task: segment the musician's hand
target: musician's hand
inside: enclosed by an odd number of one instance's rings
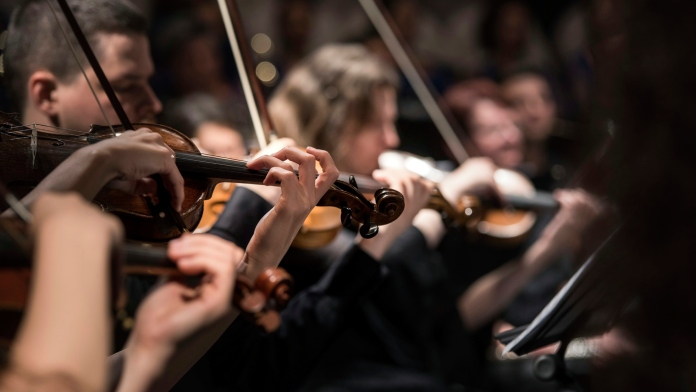
[[[274,205],[278,202],[281,194],[281,189],[278,187],[271,187],[262,185],[250,184],[238,184],[237,186],[249,189],[258,194],[271,204]],[[267,155],[274,154],[286,147],[296,147],[296,144],[294,140],[289,138],[280,138],[270,143],[264,148],[254,155],[254,158],[258,158]]]
[[[253,237],[247,249],[249,268],[246,273],[253,279],[264,269],[277,266],[312,209],[338,178],[339,172],[329,154],[325,151],[309,147],[304,152],[296,148],[286,147],[274,154],[259,157],[248,163],[247,168],[258,170],[265,168],[270,169],[263,185],[273,185],[280,181],[281,195],[274,208],[258,224]],[[323,172],[317,176],[316,162],[318,161]],[[290,162],[299,164],[297,176]]]
[[[106,185],[133,194],[155,193],[157,189],[153,180],[146,177],[155,174],[161,174],[166,188],[172,196],[172,207],[180,211],[184,196],[184,181],[175,164],[174,153],[163,141],[160,135],[145,129],[134,131],[124,132],[120,136],[104,140],[77,150],[59,165],[27,195],[21,201],[26,205],[31,205],[43,192],[63,192],[72,191],[80,194],[89,201]]]
[[[542,233],[540,240],[545,241],[549,244],[551,250],[559,252],[575,252],[581,247],[583,231],[603,213],[606,207],[596,198],[590,194],[580,189],[575,189],[571,190],[556,190],[553,195],[562,206],[554,218],[547,226]]]
[[[423,179],[409,171],[404,169],[390,169],[388,170],[377,170],[373,172],[373,178],[378,181],[386,183],[389,188],[396,190],[402,193],[404,197],[405,206],[404,210],[397,220],[391,223],[380,227],[379,234],[375,237],[367,240],[362,238],[358,240],[361,248],[377,260],[380,260],[386,251],[397,237],[401,235],[412,223],[415,217],[419,212],[428,202],[432,194],[433,184]]]
[[[487,194],[492,194],[493,197],[500,198],[500,193],[494,179],[494,174],[497,168],[493,162],[488,158],[478,157],[469,159],[447,176],[438,186],[444,198],[454,206],[456,206],[458,201],[463,195],[468,193]]]
[[[158,287],[147,297],[138,310],[135,325],[126,347],[126,369],[124,373],[128,383],[145,378],[151,382],[163,369],[179,345],[194,334],[230,314],[236,269],[241,261],[243,251],[232,243],[211,235],[201,234],[199,235],[185,235],[169,243],[168,256],[175,262],[182,273],[193,276],[203,274],[200,285],[194,289],[177,281],[169,281]]]
[[[102,141],[89,147],[93,154],[97,154],[108,164],[109,187],[133,194],[155,194],[157,190],[156,183],[149,176],[157,174],[162,176],[165,187],[172,197],[172,207],[180,212],[184,197],[184,181],[176,165],[175,152],[165,144],[163,138],[157,133],[145,128],[135,131],[123,132],[120,136]]]

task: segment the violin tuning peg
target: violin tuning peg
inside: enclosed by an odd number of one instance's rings
[[[341,222],[343,226],[347,228],[350,227],[351,223],[351,216],[352,212],[351,208],[347,207],[342,207],[341,210]]]
[[[270,333],[276,331],[279,327],[281,323],[281,318],[278,312],[272,310],[266,312],[256,319],[256,325],[262,328],[266,333]]]
[[[373,223],[368,220],[361,226],[359,231],[362,237],[368,239],[372,238],[377,235],[379,230],[379,226],[374,223]]]
[[[358,186],[354,175],[350,175],[349,178],[349,184],[355,188],[358,189]]]

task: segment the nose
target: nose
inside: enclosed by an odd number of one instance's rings
[[[519,127],[513,123],[509,123],[503,132],[501,132],[502,136],[504,140],[507,144],[515,144],[519,143],[522,137],[522,133]]]
[[[387,148],[394,149],[398,147],[400,143],[400,139],[398,135],[397,129],[393,123],[388,123],[390,124],[385,125],[383,136],[384,138],[384,142]]]
[[[145,93],[144,102],[141,108],[141,118],[151,118],[161,113],[163,107],[161,102],[156,95],[149,85],[145,89]]]

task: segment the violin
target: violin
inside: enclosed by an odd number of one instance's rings
[[[551,211],[559,209],[559,204],[550,193],[537,191],[523,175],[508,169],[498,169],[494,175],[496,184],[505,198],[505,205],[500,205],[499,201],[474,195],[463,195],[454,206],[435,187],[425,208],[438,211],[448,227],[465,229],[471,240],[482,240],[492,245],[513,246],[525,240],[536,220],[536,213],[542,211]],[[305,249],[313,249],[325,246],[332,242],[341,229],[340,216],[334,208],[315,207],[310,214],[293,242],[293,246]],[[368,194],[386,185],[382,184],[367,176],[353,176],[354,182],[345,174],[340,174],[339,179],[351,183],[362,192]],[[427,169],[430,175],[423,176],[431,180],[444,178],[445,173],[433,167]]]
[[[465,228],[471,239],[479,239],[492,245],[512,246],[517,245],[524,241],[536,221],[536,213],[542,211],[551,211],[559,209],[559,204],[550,193],[537,191],[528,179],[514,171],[506,169],[497,169],[494,174],[494,180],[504,199],[506,205],[501,205],[499,201],[474,195],[463,195],[454,206],[435,188],[426,208],[433,209],[441,214],[445,223],[451,227]],[[380,156],[379,162],[381,168],[405,168],[436,184],[442,181],[448,173],[437,168],[428,160],[408,153],[393,151],[387,151]],[[383,185],[368,177],[358,177],[355,185],[362,191],[368,192]]]
[[[32,274],[31,259],[31,246],[27,247],[26,232],[27,226],[25,222],[15,218],[1,218],[0,223],[0,250],[3,256],[0,262],[0,336],[0,346],[8,346],[15,334],[29,295]],[[282,268],[266,269],[254,282],[244,275],[237,275],[232,303],[241,313],[266,332],[275,331],[280,325],[280,311],[289,303],[293,282],[292,277]],[[125,294],[120,283],[122,274],[148,276],[170,276],[176,278],[186,278],[187,283],[195,285],[201,277],[191,277],[183,275],[172,261],[167,258],[166,248],[159,246],[150,246],[134,243],[126,243],[114,251],[112,261],[112,298],[115,314],[124,315]],[[132,320],[124,318],[124,325],[131,324]],[[17,242],[17,236],[22,237],[22,242]]]
[[[57,130],[41,126],[27,127],[19,125],[11,115],[0,114],[0,155],[5,169],[0,175],[0,179],[9,187],[35,185],[71,154],[78,149],[104,139],[114,137],[109,127],[95,126],[88,132],[83,133],[72,131],[70,135],[56,133]],[[167,126],[150,124],[132,124],[137,128],[147,128],[161,135],[165,143],[175,151],[176,164],[184,177],[185,197],[180,215],[187,230],[193,231],[201,219],[204,200],[210,198],[216,184],[223,182],[262,184],[269,170],[247,170],[245,161],[203,155],[188,137]],[[317,204],[338,208],[343,216],[343,222],[349,223],[351,219],[363,224],[361,234],[369,238],[377,234],[378,226],[393,222],[404,209],[403,194],[384,187],[375,191],[373,204],[351,184],[337,180]],[[128,195],[118,190],[104,189],[93,199],[101,208],[118,216],[124,224],[128,238],[148,242],[162,242],[179,236],[183,233],[175,226],[167,223],[162,216],[152,212],[154,202],[146,197]],[[123,127],[116,126],[117,135],[126,131]]]

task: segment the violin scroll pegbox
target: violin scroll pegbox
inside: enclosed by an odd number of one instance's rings
[[[243,275],[238,275],[235,288],[234,297],[234,303],[244,315],[250,319],[267,333],[277,330],[281,323],[280,312],[289,302],[293,283],[292,277],[282,268],[264,270],[254,283],[247,277]]]
[[[379,226],[391,223],[399,217],[405,208],[403,195],[398,191],[387,188],[378,189],[374,195],[374,205],[359,191],[354,177],[350,175],[349,182],[336,181],[316,205],[319,206],[329,206],[339,208],[341,212],[341,222],[345,227],[350,226],[352,220],[361,223],[360,234],[365,238],[373,238],[378,232]]]

